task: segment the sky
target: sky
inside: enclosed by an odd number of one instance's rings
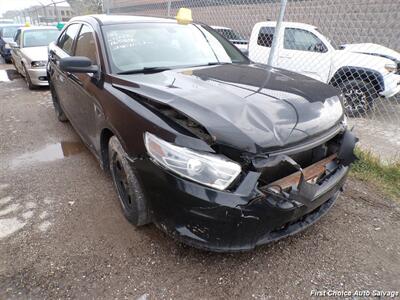
[[[43,4],[44,5],[52,3],[52,1],[50,0],[0,0],[0,15],[9,10],[18,10],[30,7],[31,6]],[[65,6],[66,4],[62,3],[64,4],[57,4],[61,6]],[[59,2],[61,0],[55,0],[55,2]]]

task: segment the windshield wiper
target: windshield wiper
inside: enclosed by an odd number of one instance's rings
[[[142,73],[146,74],[147,73],[153,73],[160,72],[168,70],[170,70],[170,68],[166,67],[145,67],[141,69],[139,69],[131,70],[119,72],[116,74],[121,75],[125,75]]]
[[[228,62],[210,62],[208,63],[197,65],[184,66],[186,67],[184,68],[190,68],[199,67],[210,66],[219,65],[232,64]]]

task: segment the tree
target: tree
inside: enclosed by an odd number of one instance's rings
[[[67,0],[67,1],[76,15],[80,15],[93,14],[102,13],[103,7],[103,0]]]

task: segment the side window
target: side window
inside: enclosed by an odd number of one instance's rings
[[[86,25],[83,25],[79,34],[77,41],[75,52],[75,56],[84,56],[90,58],[93,64],[98,64],[97,56],[96,43],[94,37],[94,32],[92,28]]]
[[[271,47],[274,35],[275,28],[273,27],[261,27],[260,30],[257,41],[257,44],[264,47]]]
[[[72,55],[73,50],[73,46],[75,38],[79,30],[81,25],[79,24],[72,24],[63,32],[58,40],[57,45],[59,47],[64,50],[67,54]]]
[[[286,28],[284,36],[284,48],[291,50],[307,51],[316,52],[326,52],[327,48],[326,47],[321,40],[312,33],[308,31],[301,29],[290,28]]]

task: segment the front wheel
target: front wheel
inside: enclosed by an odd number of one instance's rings
[[[356,117],[365,115],[368,111],[372,109],[374,102],[378,97],[378,94],[371,83],[365,81],[359,80],[348,80],[350,81],[341,82],[338,86],[342,92],[344,96],[344,105],[345,111],[347,116],[352,117]]]
[[[151,219],[149,209],[149,205],[146,199],[135,171],[126,159],[127,155],[117,137],[114,136],[110,138],[108,150],[109,156],[109,165],[113,181],[116,188],[123,212],[125,216],[130,222],[136,226],[144,225],[150,223]]]
[[[35,89],[36,86],[34,85],[33,84],[31,80],[30,76],[25,65],[23,66],[24,70],[25,80],[29,89],[31,90]]]

